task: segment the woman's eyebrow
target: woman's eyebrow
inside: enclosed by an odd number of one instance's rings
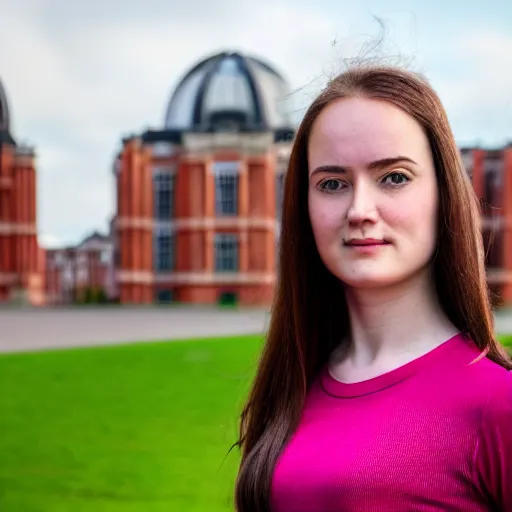
[[[417,164],[414,160],[408,157],[399,155],[401,156],[391,157],[385,158],[373,161],[367,166],[369,170],[378,170],[402,162],[407,162]],[[327,173],[344,174],[353,169],[349,166],[329,165],[324,165],[316,168],[312,171],[312,175],[318,173],[322,172]]]

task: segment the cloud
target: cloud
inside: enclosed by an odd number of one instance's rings
[[[38,242],[40,246],[45,249],[53,249],[62,247],[65,245],[65,241],[54,235],[41,233],[38,236]]]
[[[0,73],[10,98],[15,138],[35,144],[38,156],[38,205],[40,230],[62,239],[76,241],[93,229],[106,226],[114,210],[112,162],[122,137],[149,127],[161,127],[171,92],[182,75],[199,59],[220,49],[240,49],[269,59],[295,84],[302,85],[310,80],[311,75],[321,75],[333,31],[328,20],[311,7],[287,4],[236,2],[188,2],[169,8],[170,3],[153,1],[143,6],[137,2],[107,2],[99,8],[59,1],[40,2],[34,0],[21,4],[11,4],[0,26],[0,69]],[[283,25],[294,26],[297,30],[283,38]]]
[[[458,41],[457,52],[466,63],[470,74],[475,75],[479,74],[484,78],[475,82],[474,87],[466,87],[467,96],[474,100],[474,106],[484,105],[485,107],[500,108],[506,105],[512,106],[512,67],[506,64],[512,62],[512,34],[505,34],[494,31],[483,30],[483,31],[470,34]]]
[[[343,68],[344,59],[356,55],[364,42],[378,35],[378,27],[365,7],[303,1],[190,0],[186,2],[113,0],[99,3],[70,2],[65,0],[26,0],[22,2],[3,2],[0,23],[0,75],[9,96],[15,138],[35,145],[38,157],[38,198],[39,228],[43,238],[75,243],[94,229],[105,229],[115,208],[112,163],[123,136],[162,125],[168,100],[179,79],[198,60],[218,50],[237,49],[259,56],[273,64],[289,81],[294,92],[292,99],[297,118],[329,77]],[[505,63],[511,60],[511,34],[468,28],[437,33],[425,16],[414,17],[410,12],[373,9],[373,13],[382,14],[391,28],[389,50],[417,57],[419,67],[425,69],[442,98],[459,139],[496,138],[512,135],[510,96],[512,76]]]
[[[503,33],[483,27],[475,30],[468,29],[454,37],[452,44],[444,49],[445,61],[452,69],[448,70],[438,66],[437,70],[432,62],[429,67],[432,71],[429,75],[447,110],[458,141],[462,144],[480,143],[484,145],[497,146],[512,141],[512,70],[506,63],[512,61],[512,33]]]

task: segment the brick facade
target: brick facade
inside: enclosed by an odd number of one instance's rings
[[[157,302],[214,303],[234,301],[246,305],[270,305],[276,278],[276,253],[280,230],[280,213],[283,182],[294,133],[287,119],[274,104],[276,92],[284,90],[285,84],[281,76],[265,63],[239,54],[227,52],[207,59],[192,68],[179,85],[168,107],[163,130],[150,131],[124,139],[114,165],[117,202],[110,233],[106,236],[95,233],[77,246],[45,251],[38,246],[36,231],[36,167],[33,149],[17,145],[10,132],[9,114],[6,95],[0,81],[0,303],[19,300],[33,304],[65,304],[81,298],[87,289],[102,289],[108,299],[127,304],[148,304]],[[495,304],[512,304],[512,145],[499,149],[461,148],[462,160],[483,207],[482,224],[489,284],[495,295]],[[243,99],[238,103],[219,93],[231,88]],[[184,89],[198,86],[194,94],[183,94]],[[193,99],[187,111],[181,102]]]
[[[0,82],[0,302],[19,301],[40,305],[44,300],[44,252],[38,246],[36,230],[36,175],[34,150],[17,145],[9,131],[9,121],[5,93]]]
[[[494,296],[495,305],[512,305],[512,144],[501,149],[489,150],[478,148],[465,148],[461,150],[463,162],[471,177],[475,192],[481,200],[482,208],[482,231],[485,245],[488,282]]]
[[[236,135],[208,134],[188,134],[181,145],[165,144],[145,144],[139,137],[126,140],[117,162],[115,171],[118,194],[117,213],[115,227],[118,244],[118,278],[121,303],[149,303],[168,300],[190,303],[216,303],[229,297],[241,304],[270,304],[275,283],[276,249],[279,222],[276,212],[279,202],[277,186],[284,170],[290,148],[289,143],[275,144],[271,134],[249,134]],[[216,165],[225,163],[233,168],[236,179],[236,205],[232,214],[219,212],[216,200]],[[172,209],[168,218],[161,218],[155,208],[155,184],[159,177],[168,175],[173,187],[169,192]],[[215,246],[216,235],[233,235],[236,246],[236,269],[221,269],[219,250]],[[171,241],[170,267],[158,270],[158,233],[167,228]]]

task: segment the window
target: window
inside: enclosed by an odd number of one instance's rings
[[[85,284],[88,282],[89,278],[89,272],[87,267],[83,267],[85,268],[79,268],[77,272],[77,280],[79,284]]]
[[[235,160],[234,162],[215,162],[213,166],[213,171],[215,175],[215,187],[216,209],[216,214],[222,216],[237,215],[238,209],[238,174],[239,164]]]
[[[73,279],[73,273],[72,269],[69,265],[65,267],[64,268],[62,272],[62,279],[67,286],[68,284],[68,288],[72,283]]]
[[[240,131],[240,123],[233,119],[229,119],[223,118],[225,119],[215,119],[215,121],[212,128],[214,132],[225,133],[236,133]]]
[[[168,272],[174,270],[174,234],[169,231],[171,230],[160,230],[156,235],[154,239],[154,265],[157,272]]]
[[[172,302],[173,298],[173,294],[171,290],[158,290],[156,294],[156,299],[158,303],[168,303]]]
[[[154,144],[153,143],[152,152],[153,152],[153,156],[161,156],[166,157],[171,156],[174,152],[175,154],[175,147],[170,143],[162,142],[158,142]]]
[[[59,267],[65,264],[66,259],[63,253],[59,252],[58,252],[56,253],[55,254],[55,265]]]
[[[154,217],[161,220],[168,220],[174,215],[174,175],[166,173],[162,173],[160,174],[155,174],[154,179]]]
[[[285,173],[280,173],[276,175],[276,216],[277,220],[281,221],[282,211],[282,207],[284,192],[284,187]]]
[[[119,245],[118,247],[117,245],[114,251],[114,265],[116,268],[120,268],[121,266],[121,253]]]
[[[495,179],[495,174],[491,172],[489,172],[485,174],[485,190],[484,194],[485,196],[485,200],[492,205],[493,205],[494,201]]]
[[[108,264],[110,261],[110,251],[107,249],[103,249],[100,254],[100,262],[103,264]]]
[[[499,154],[498,156],[491,154],[486,159],[484,162],[484,198],[491,208],[501,208],[501,197],[503,165]]]
[[[224,291],[219,294],[218,303],[221,305],[236,305],[238,301],[238,297],[236,293],[233,291]]]
[[[473,173],[473,156],[472,151],[468,151],[462,150],[461,153],[461,157],[463,165],[470,179],[472,179]]]
[[[232,272],[238,270],[238,240],[236,234],[215,234],[215,270],[218,272]]]

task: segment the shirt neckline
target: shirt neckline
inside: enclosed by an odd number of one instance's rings
[[[425,367],[444,357],[459,344],[462,339],[462,335],[458,333],[430,351],[419,357],[395,369],[375,377],[363,381],[352,383],[345,383],[338,380],[333,377],[329,370],[329,363],[326,363],[321,370],[320,379],[321,386],[326,393],[332,396],[340,398],[354,398],[378,392],[397,384],[412,376]]]

